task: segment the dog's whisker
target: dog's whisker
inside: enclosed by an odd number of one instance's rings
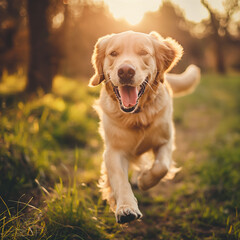
[[[103,82],[106,84],[110,82],[112,81],[109,79],[108,79]]]
[[[152,87],[147,81],[146,83],[152,91],[155,95],[156,93]]]

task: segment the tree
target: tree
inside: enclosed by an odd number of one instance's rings
[[[29,36],[30,52],[28,74],[28,80],[26,90],[28,92],[34,92],[40,88],[45,92],[51,91],[53,78],[51,59],[51,47],[50,34],[48,20],[48,15],[47,11],[50,4],[50,0],[27,0],[27,8],[29,23]]]
[[[145,14],[143,19],[141,23],[137,26],[136,30],[141,32],[142,31],[148,33],[154,30],[160,33],[164,37],[171,37],[177,41],[182,45],[184,50],[184,54],[181,60],[173,70],[177,72],[185,69],[187,65],[193,63],[201,66],[203,57],[201,49],[201,44],[199,40],[194,38],[191,34],[189,28],[190,30],[188,23],[183,14],[181,10],[175,5],[169,1],[163,1],[162,5],[159,7],[158,11],[154,12],[149,12]]]
[[[10,56],[14,48],[14,40],[19,29],[22,21],[20,14],[19,9],[24,6],[24,2],[15,0],[10,0],[12,1],[4,1],[0,2],[0,56],[0,78],[1,76],[4,68],[7,68],[9,72],[13,72],[16,71],[16,66],[15,59],[8,57]],[[10,58],[11,60],[10,62],[6,60]],[[1,82],[1,77],[0,79]]]
[[[238,0],[225,0],[224,4],[225,12],[226,13],[221,14],[215,11],[211,8],[206,0],[200,0],[203,5],[208,11],[210,16],[210,20],[208,25],[210,26],[210,39],[214,42],[215,48],[214,48],[216,59],[216,67],[217,71],[221,73],[225,73],[226,72],[226,68],[224,60],[224,54],[225,56],[224,49],[224,45],[227,43],[225,42],[236,43],[236,41],[239,45],[239,40],[232,36],[231,32],[229,31],[230,27],[230,25],[232,22],[232,16],[240,9],[239,2]]]

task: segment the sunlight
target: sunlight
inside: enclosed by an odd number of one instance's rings
[[[162,3],[162,0],[108,0],[104,0],[107,5],[108,5],[111,12],[116,19],[124,19],[132,25],[138,24],[142,19],[145,13],[149,11],[157,11]],[[172,0],[172,3],[178,5],[187,19],[194,22],[200,22],[204,19],[209,18],[209,13],[202,4],[200,0],[191,0],[193,1],[185,0]],[[209,1],[209,5],[214,9],[221,11],[224,9],[222,4],[223,0],[213,0]]]
[[[52,22],[52,27],[56,29],[60,27],[61,27],[62,24],[64,20],[64,16],[63,12],[58,13],[56,16],[53,17]]]
[[[141,21],[143,17],[145,12],[150,11],[156,11],[159,7],[162,1],[160,0],[159,1],[153,0],[130,0],[132,1],[126,0],[104,0],[107,4],[114,17],[117,19],[122,19],[122,18],[126,20],[131,24],[133,25],[137,24]]]
[[[205,7],[202,5],[201,0],[190,0],[192,1],[186,0],[172,0],[173,3],[179,6],[182,10],[185,16],[185,18],[196,23],[200,22],[204,19],[207,19],[209,16],[209,14]],[[209,0],[207,1],[211,8],[217,10],[218,12],[222,12],[224,11],[223,4],[224,0]]]
[[[186,0],[172,0],[173,3],[179,6],[181,10],[182,10],[185,17],[187,19],[194,22],[201,22],[201,20],[208,18],[209,14],[207,10],[205,8],[201,3],[200,0],[190,0],[192,1]]]

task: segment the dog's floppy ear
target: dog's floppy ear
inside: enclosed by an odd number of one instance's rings
[[[98,39],[97,43],[95,44],[94,51],[92,57],[92,64],[94,68],[95,72],[95,73],[91,78],[89,82],[89,86],[95,86],[99,84],[105,79],[103,71],[103,63],[105,55],[105,52],[108,41],[110,37],[110,35],[108,35]]]
[[[181,58],[183,53],[183,49],[181,45],[171,38],[167,38],[165,39],[162,37],[156,32],[151,32],[150,35],[151,38],[155,49],[156,60],[158,71],[161,71],[166,72],[170,71],[173,67]]]

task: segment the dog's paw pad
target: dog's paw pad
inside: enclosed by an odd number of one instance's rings
[[[130,222],[137,219],[140,219],[142,216],[141,212],[137,209],[137,210],[131,208],[125,207],[121,207],[118,211],[116,215],[117,221],[120,224],[122,224]]]

